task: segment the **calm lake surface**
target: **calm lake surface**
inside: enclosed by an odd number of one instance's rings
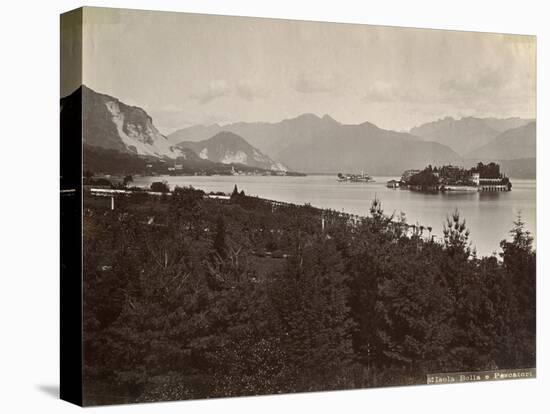
[[[507,238],[518,213],[522,215],[528,229],[535,235],[536,225],[536,187],[535,180],[512,179],[513,188],[511,192],[490,193],[448,193],[428,194],[401,189],[388,189],[385,182],[395,177],[374,177],[375,183],[338,183],[335,176],[310,175],[305,177],[247,176],[188,176],[134,177],[134,186],[149,187],[152,182],[166,180],[171,187],[191,185],[206,192],[212,191],[230,193],[235,184],[248,195],[299,204],[309,203],[316,207],[329,208],[354,214],[367,215],[371,203],[375,197],[381,200],[383,208],[386,214],[404,212],[410,224],[418,223],[427,226],[431,226],[435,235],[441,237],[444,220],[457,208],[471,232],[470,239],[480,255],[489,255],[500,250],[499,244],[502,239]]]

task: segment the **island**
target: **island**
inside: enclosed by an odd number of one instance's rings
[[[387,188],[404,188],[417,191],[438,192],[452,191],[477,192],[490,192],[511,191],[512,185],[509,178],[500,171],[500,165],[493,162],[486,164],[480,162],[475,166],[469,169],[458,166],[448,165],[440,167],[429,165],[422,170],[406,170],[402,175],[401,180],[391,180],[387,182]]]

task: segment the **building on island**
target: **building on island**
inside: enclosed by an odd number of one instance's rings
[[[393,180],[389,180],[386,185],[389,188],[394,188],[392,189],[398,188],[400,187],[401,181],[396,180],[392,179]]]

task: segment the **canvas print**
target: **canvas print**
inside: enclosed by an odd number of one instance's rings
[[[536,40],[534,36],[85,7],[61,16],[62,261],[62,389],[74,391],[83,406],[427,384],[534,378],[536,365]],[[68,363],[71,349],[76,351],[81,364]],[[74,374],[77,386],[63,380]]]

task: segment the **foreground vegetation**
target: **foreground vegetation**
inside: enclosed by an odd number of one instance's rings
[[[467,228],[456,211],[446,222],[443,243],[423,236],[421,229],[409,227],[404,218],[386,217],[378,200],[371,205],[368,218],[354,224],[337,213],[305,206],[276,206],[235,191],[229,202],[204,198],[200,190],[176,188],[172,196],[152,197],[142,193],[118,199],[113,212],[103,200],[86,196],[84,220],[84,314],[85,402],[98,404],[294,392],[423,383],[427,373],[535,366],[535,256],[531,238],[519,218],[512,228],[510,241],[502,241],[500,257],[478,257],[469,245]]]

